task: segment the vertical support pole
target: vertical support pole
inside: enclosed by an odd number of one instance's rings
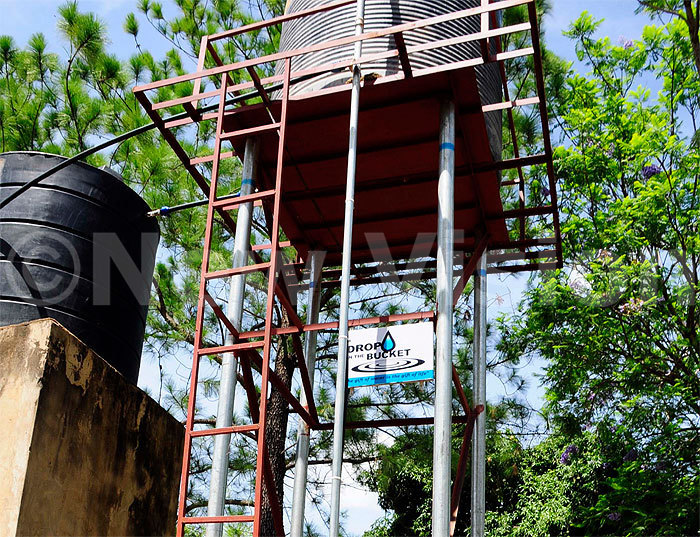
[[[438,187],[438,240],[437,263],[437,336],[434,426],[433,465],[432,536],[437,537],[449,537],[451,512],[450,503],[451,461],[452,380],[453,304],[452,297],[454,233],[454,158],[455,128],[455,107],[453,101],[445,100],[441,103],[440,120],[440,171]]]
[[[310,440],[309,436],[310,432],[309,426],[304,419],[300,417],[298,423],[298,437],[295,467],[291,519],[290,537],[303,537],[304,517],[308,467],[308,461]],[[324,254],[320,252],[312,252],[307,316],[307,324],[318,324],[320,306],[321,292],[320,279]],[[317,340],[317,331],[309,331],[306,336],[304,352],[306,360],[310,383],[313,390]],[[307,406],[306,390],[302,390],[300,401],[303,406]]]
[[[330,537],[338,537],[339,531],[341,479],[344,441],[344,424],[347,388],[347,366],[348,326],[353,220],[356,167],[357,161],[357,134],[359,118],[359,97],[361,81],[361,70],[359,64],[354,64],[353,70],[349,134],[349,142],[344,223],[344,231],[341,272],[341,291],[339,321],[338,352],[335,407],[334,418],[331,489]],[[355,35],[361,35],[364,30],[364,0],[357,0],[356,7]],[[362,40],[357,40],[354,49],[354,59],[360,59],[362,52]]]
[[[208,506],[208,516],[220,516],[224,514],[229,452],[231,434],[223,434],[214,436],[214,445]],[[232,423],[237,375],[237,359],[233,353],[225,353],[222,358],[221,374],[216,422],[216,428],[230,427]],[[249,252],[253,204],[249,202],[241,205],[238,210],[232,260],[232,268],[238,268],[246,265]],[[241,327],[244,301],[246,274],[237,274],[230,277],[230,290],[227,311],[228,318],[238,331]],[[257,172],[258,143],[256,138],[248,138],[246,142],[243,166],[243,176],[241,184],[240,195],[245,196],[253,193]],[[207,524],[206,529],[206,537],[221,537],[224,524]],[[225,342],[226,346],[234,344],[234,335],[228,332]]]
[[[475,274],[474,297],[474,335],[473,358],[473,376],[474,380],[473,393],[473,408],[485,404],[486,396],[486,340],[487,318],[487,255],[485,251],[479,260]],[[475,421],[472,455],[472,481],[471,536],[476,537],[484,537],[485,533],[485,412],[480,412]]]

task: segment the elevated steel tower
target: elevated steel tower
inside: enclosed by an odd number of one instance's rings
[[[562,254],[535,0],[440,2],[443,11],[430,16],[368,24],[377,2],[343,0],[327,2],[291,2],[293,10],[283,16],[202,38],[197,72],[136,87],[136,96],[185,167],[209,199],[205,235],[179,505],[178,537],[187,524],[209,524],[215,535],[222,523],[252,523],[253,536],[260,536],[263,499],[272,507],[277,535],[284,535],[281,501],[277,496],[265,442],[269,395],[277,389],[301,420],[291,534],[300,535],[303,517],[309,430],[336,430],[332,483],[331,535],[337,536],[344,429],[408,425],[435,425],[434,464],[433,535],[453,535],[470,449],[473,444],[472,535],[483,535],[486,273],[553,269],[562,265]],[[344,421],[348,327],[433,319],[437,329],[435,417],[361,422]],[[349,289],[375,283],[396,271],[405,280],[437,280],[438,298],[435,310],[363,319],[348,319]],[[254,504],[247,515],[223,515],[228,437],[239,433],[251,434],[258,446]],[[474,402],[469,402],[452,363],[453,307],[473,274],[475,278]],[[339,330],[338,377],[335,422],[321,422],[315,407],[313,379],[316,331]],[[186,503],[193,439],[216,436],[208,516],[187,516]],[[220,414],[215,428],[196,427],[194,417],[200,358],[210,355],[223,355]],[[282,50],[260,57],[223,65],[213,44],[283,24]],[[240,323],[246,273],[263,272],[268,280],[264,329],[244,332]],[[542,123],[543,153],[521,156],[512,111],[517,106],[532,106]],[[272,369],[275,358],[273,338],[284,333],[292,337],[302,392],[298,399]],[[178,141],[179,128],[211,121],[217,132],[212,155],[190,156]],[[235,239],[233,268],[210,271],[210,248],[215,219],[223,222]],[[510,97],[504,62],[531,56],[536,95]],[[241,157],[245,173],[240,197],[222,197],[217,191],[222,160]],[[543,205],[527,206],[525,169],[531,166],[545,167],[548,184]],[[318,323],[318,291],[332,287],[341,287],[339,322]],[[206,312],[213,312],[230,333],[226,346],[206,347],[200,338]],[[238,366],[253,421],[232,426],[231,413]],[[249,245],[251,211],[262,206],[271,232],[268,244]],[[324,27],[352,14],[342,33],[320,32],[309,42],[300,42],[293,26]],[[450,467],[450,432],[452,423],[467,423],[455,478]],[[526,5],[528,21],[502,28],[498,12]],[[231,296],[226,313],[210,291],[214,281],[231,279]],[[309,289],[308,323],[302,322],[292,302],[294,292]],[[190,82],[193,92],[181,97],[159,101],[161,90]],[[511,136],[510,159],[501,159],[500,131],[502,117]],[[503,36],[526,36],[527,45],[503,50]],[[290,326],[275,326],[272,313],[277,306],[287,314]],[[281,248],[292,245],[299,256],[293,263],[283,262]],[[281,275],[293,272],[310,282],[287,286]],[[453,386],[464,413],[452,416]],[[217,112],[201,112],[200,102],[218,102]],[[184,110],[189,117],[169,121],[164,113]],[[415,262],[416,244],[431,260]],[[392,258],[398,263],[374,263],[379,255]],[[509,181],[500,179],[505,170],[518,170]],[[310,260],[311,274],[301,272]]]

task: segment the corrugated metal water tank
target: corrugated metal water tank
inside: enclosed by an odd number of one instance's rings
[[[43,318],[53,318],[61,323],[133,383],[137,382],[159,232],[157,220],[145,217],[150,208],[114,171],[95,168],[83,163],[74,163],[50,176],[0,210],[0,327]],[[61,162],[65,157],[33,152],[0,153],[0,200],[4,199],[22,185]]]
[[[365,0],[365,32],[475,7],[481,4],[480,0]],[[354,35],[356,5],[351,4],[330,11],[287,22],[283,25],[280,50],[292,50],[331,40]],[[433,42],[443,39],[476,33],[480,30],[480,17],[472,16],[404,33],[404,38],[407,46]],[[479,57],[481,53],[478,41],[410,54],[410,61],[414,70]],[[482,103],[499,103],[502,99],[502,89],[499,71],[496,63],[475,68]],[[293,71],[353,58],[353,43],[346,46],[306,54],[293,59]],[[340,73],[329,73],[314,79],[294,85],[291,90],[292,95],[347,83],[351,76],[349,69]],[[500,160],[502,147],[501,112],[486,113],[487,130],[494,159]],[[363,74],[373,73],[382,76],[394,74],[402,70],[398,57],[362,65]],[[363,41],[363,55],[383,52],[395,48],[392,36]],[[292,13],[331,3],[333,0],[288,0],[286,13]]]

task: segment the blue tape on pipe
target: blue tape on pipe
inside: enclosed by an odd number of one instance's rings
[[[253,179],[247,178],[245,180],[244,178],[241,182],[242,185],[247,184],[252,185],[253,183]]]
[[[447,150],[455,151],[455,147],[453,143],[442,143],[440,146],[440,151]]]
[[[480,269],[478,272],[480,276],[485,276],[487,275],[487,271],[484,269]]]
[[[163,214],[164,215],[169,213],[171,207],[165,206],[160,209],[161,214]]]

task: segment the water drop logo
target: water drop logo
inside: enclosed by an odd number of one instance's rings
[[[386,351],[390,351],[394,349],[396,345],[395,341],[394,340],[389,331],[387,331],[387,332],[383,339],[381,344],[382,350]]]

